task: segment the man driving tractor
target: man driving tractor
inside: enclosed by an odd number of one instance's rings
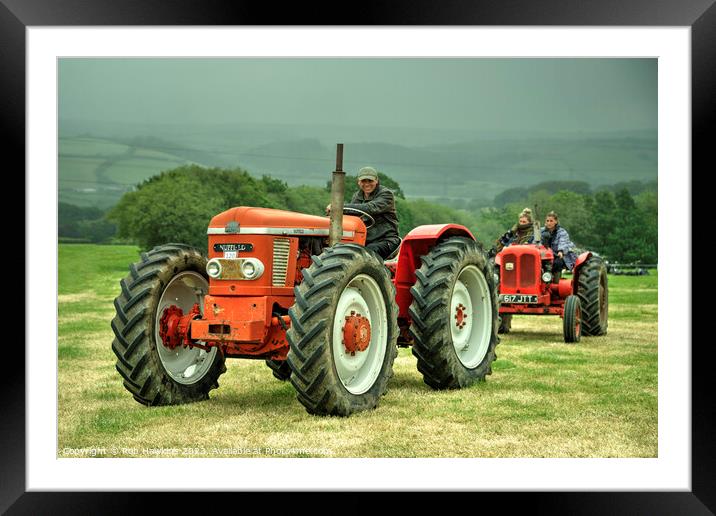
[[[400,239],[398,229],[398,222],[393,191],[384,186],[380,185],[377,171],[372,167],[364,167],[359,170],[357,181],[359,189],[353,196],[350,203],[344,204],[344,209],[353,209],[361,211],[369,215],[375,222],[367,228],[366,247],[375,252],[384,259],[388,258],[400,245]],[[326,206],[326,214],[330,214],[331,205]]]

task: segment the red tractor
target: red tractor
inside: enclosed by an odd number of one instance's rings
[[[308,413],[344,416],[375,407],[386,392],[398,346],[411,346],[426,384],[436,389],[465,387],[490,375],[498,337],[498,296],[492,261],[467,228],[454,224],[419,226],[405,236],[394,259],[386,262],[365,247],[366,223],[358,216],[343,216],[342,150],[339,146],[330,218],[255,207],[235,207],[213,217],[208,228],[208,256],[184,244],[165,244],[141,255],[141,261],[130,266],[130,274],[122,280],[112,326],[115,336],[112,347],[124,385],[138,402],[147,405],[169,405],[205,400],[225,368],[225,358],[264,359],[279,380],[290,380]]]
[[[495,256],[496,273],[499,279],[500,305],[500,333],[510,333],[512,314],[531,315],[559,315],[563,320],[564,341],[568,343],[580,342],[581,336],[606,335],[608,323],[608,287],[606,266],[600,256],[587,251],[579,255],[574,266],[572,278],[553,278],[552,271],[554,252],[540,242],[540,234],[538,224],[535,228],[536,243],[507,246]]]

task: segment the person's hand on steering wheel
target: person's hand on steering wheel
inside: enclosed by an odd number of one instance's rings
[[[351,215],[355,215],[360,217],[366,225],[366,229],[371,227],[376,223],[372,216],[365,212],[356,208],[344,207],[344,213],[348,212],[347,214]],[[353,211],[355,213],[349,213]]]

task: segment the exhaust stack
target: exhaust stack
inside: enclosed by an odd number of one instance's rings
[[[343,214],[345,183],[345,173],[342,169],[343,159],[343,143],[337,143],[336,168],[332,175],[331,202],[329,237],[329,245],[333,246],[341,240],[343,235]]]

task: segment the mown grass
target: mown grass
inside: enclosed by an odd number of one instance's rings
[[[151,457],[159,448],[165,456],[250,457],[657,457],[657,277],[610,277],[610,322],[607,336],[584,338],[577,346],[563,343],[559,317],[514,317],[512,333],[503,337],[497,348],[498,358],[487,381],[462,390],[437,392],[424,384],[410,350],[400,348],[387,394],[377,410],[344,418],[309,416],[295,398],[292,385],[277,381],[262,361],[227,360],[228,370],[220,379],[221,388],[212,392],[209,400],[191,405],[148,408],[134,402],[114,368],[110,322],[114,314],[113,300],[119,291],[119,280],[126,275],[128,264],[138,259],[138,249],[126,246],[59,245],[58,350],[58,457],[73,456],[71,449],[99,449],[97,456]]]

